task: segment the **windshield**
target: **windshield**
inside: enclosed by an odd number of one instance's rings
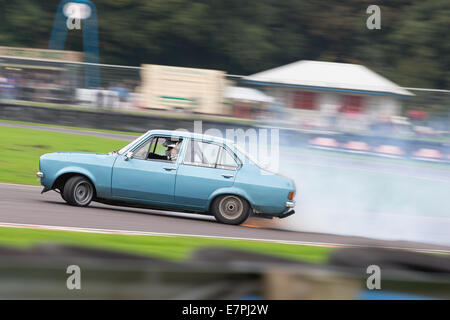
[[[127,150],[131,149],[131,147],[137,144],[143,139],[145,138],[147,134],[145,134],[137,138],[127,145],[121,149],[116,152],[120,155],[124,154]]]

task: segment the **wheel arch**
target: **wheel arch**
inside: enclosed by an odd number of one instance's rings
[[[217,190],[213,193],[212,193],[208,200],[207,206],[207,210],[210,212],[211,211],[211,207],[215,199],[221,196],[226,195],[233,195],[238,196],[244,199],[249,205],[252,211],[254,211],[254,204],[250,196],[243,190],[235,188],[224,188],[222,189]]]
[[[69,171],[71,170],[64,172],[59,174],[55,180],[52,186],[52,189],[59,189],[61,192],[61,189],[70,178],[74,176],[81,176],[89,180],[89,181],[92,185],[94,190],[94,196],[98,195],[97,194],[96,186],[93,179],[87,174],[77,171]]]

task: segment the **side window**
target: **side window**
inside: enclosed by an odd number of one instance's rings
[[[184,161],[185,164],[202,166],[215,168],[219,154],[220,146],[210,143],[203,142],[192,140],[190,140],[188,144]]]
[[[185,153],[184,163],[187,164],[193,165],[194,164],[202,164],[202,159],[203,157],[199,147],[198,142],[191,140],[189,140],[188,145],[186,149],[186,155]]]
[[[137,150],[134,153],[134,158],[137,159],[143,160],[147,159],[147,156],[149,151],[150,141],[149,141],[146,143]]]
[[[175,162],[178,156],[179,150],[180,149],[182,140],[180,139],[173,139],[165,137],[154,137],[144,145],[138,149],[134,153],[134,158],[144,160],[153,160],[168,161]]]
[[[184,164],[201,166],[215,168],[226,169],[231,170],[235,170],[238,166],[233,156],[224,148],[220,146],[213,143],[202,142],[193,140],[190,140],[188,144],[184,161]]]
[[[224,169],[232,170],[236,170],[238,166],[238,165],[236,161],[232,155],[225,148],[221,147],[220,152],[219,159],[217,163],[217,168]]]
[[[218,157],[220,149],[221,148],[217,145],[209,143],[202,143],[200,144],[203,157],[203,164],[209,167],[215,167]]]
[[[166,154],[168,141],[169,140],[164,137],[156,137],[152,139],[152,144],[150,150],[149,159],[153,156],[166,157]]]

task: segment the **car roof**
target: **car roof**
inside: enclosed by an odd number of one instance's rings
[[[232,142],[226,139],[209,135],[194,133],[186,131],[178,130],[151,130],[147,132],[147,135],[161,135],[177,137],[190,138],[194,138],[208,141],[212,141],[222,143],[232,144]]]

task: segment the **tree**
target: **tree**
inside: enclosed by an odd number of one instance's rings
[[[366,25],[366,8],[373,2],[356,0],[330,0],[326,2],[309,0],[148,0],[94,0],[98,13],[100,44],[100,59],[102,63],[132,65],[147,63],[218,69],[234,74],[249,74],[303,59],[321,60],[364,64],[403,86],[419,86],[441,88],[450,88],[450,44],[448,32],[450,28],[450,2],[446,0],[388,0],[381,3],[381,30],[367,30]],[[59,1],[53,0],[44,1],[22,0],[13,1],[1,0],[0,20],[0,45],[47,48],[54,17]],[[80,30],[69,31],[66,49],[82,51],[82,39]]]

